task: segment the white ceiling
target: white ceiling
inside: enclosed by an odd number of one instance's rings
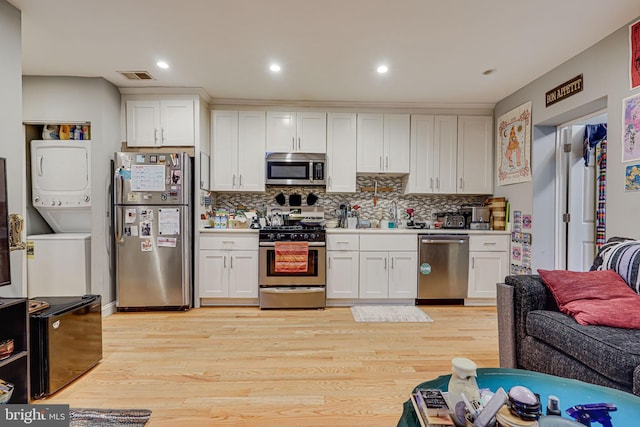
[[[213,99],[276,100],[310,102],[358,102],[491,105],[597,42],[640,15],[640,0],[245,0],[7,0],[22,11],[23,75],[101,76],[119,87],[170,86],[203,88]],[[116,71],[150,71],[157,80],[150,82],[128,81]],[[267,69],[272,60],[282,64],[282,72],[275,76]],[[383,61],[391,70],[385,75],[378,75],[374,68]],[[158,69],[155,64],[161,58],[172,66],[167,70]],[[491,76],[482,75],[486,69],[497,69]]]

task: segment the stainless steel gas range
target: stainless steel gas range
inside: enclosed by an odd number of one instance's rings
[[[297,226],[279,226],[265,227],[259,231],[259,303],[261,309],[282,308],[324,308],[326,303],[326,234],[323,225],[311,226],[295,225]]]

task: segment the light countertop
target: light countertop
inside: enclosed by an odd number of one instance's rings
[[[414,229],[398,228],[392,229],[372,228],[356,229],[334,228],[326,228],[327,234],[456,234],[479,235],[509,235],[510,231],[498,230],[480,230],[458,229]],[[260,230],[254,229],[224,229],[205,228],[198,230],[202,233],[256,233]]]

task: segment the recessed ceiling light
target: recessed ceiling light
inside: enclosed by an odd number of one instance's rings
[[[384,65],[381,65],[377,67],[377,72],[381,74],[387,73],[388,71],[388,66]]]
[[[484,71],[483,70],[483,75],[490,75],[496,72],[496,69],[488,69]]]
[[[274,72],[278,72],[282,69],[281,68],[277,63],[276,65],[275,63],[270,65],[269,69]]]
[[[168,69],[169,67],[168,63],[164,61],[159,61],[155,64],[160,68],[164,69]]]

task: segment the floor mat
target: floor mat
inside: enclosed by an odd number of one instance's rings
[[[401,306],[371,305],[364,305],[360,306],[352,306],[351,309],[355,322],[432,322],[433,320],[419,308],[414,306]]]

